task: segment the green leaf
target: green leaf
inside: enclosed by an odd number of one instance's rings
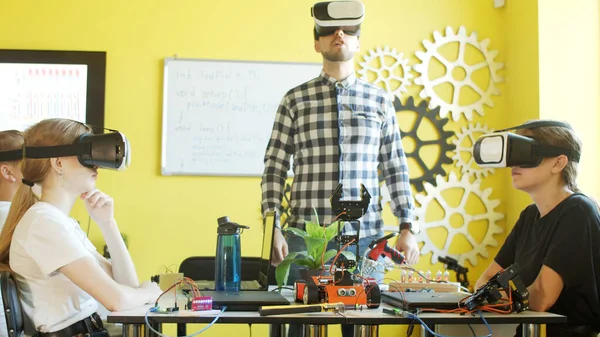
[[[280,290],[282,286],[287,283],[287,279],[288,277],[291,264],[293,261],[291,260],[287,260],[289,261],[282,261],[276,268],[275,273],[277,284]]]
[[[321,264],[311,258],[309,255],[308,257],[301,259],[296,259],[293,263],[300,266],[304,266],[310,269],[317,269],[321,268]]]
[[[290,232],[295,235],[300,237],[304,237],[308,236],[308,233],[300,229],[293,227],[289,227],[285,229],[286,232]]]
[[[279,289],[285,284],[287,283],[287,279],[289,275],[290,265],[297,259],[306,258],[306,252],[292,252],[287,255],[284,259],[276,268],[275,273],[276,279]]]
[[[336,236],[338,232],[337,229],[337,222],[330,224],[325,230],[325,237],[328,242]]]
[[[322,227],[317,223],[316,223],[309,221],[305,221],[305,225],[306,231],[310,237],[317,238],[323,238],[325,237],[324,228]]]
[[[324,238],[305,237],[304,239],[306,246],[308,250],[308,255],[312,257],[313,259],[314,260],[319,262],[319,264],[322,259],[322,256],[323,252],[326,248],[326,242]]]
[[[334,249],[333,249],[326,251],[324,259],[325,263],[331,260],[337,253],[338,252]]]

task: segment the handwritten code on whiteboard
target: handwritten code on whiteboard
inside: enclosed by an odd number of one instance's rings
[[[161,167],[163,175],[216,175],[239,176],[261,176],[264,167],[263,160],[265,151],[271,132],[276,111],[285,93],[292,88],[318,76],[321,70],[322,64],[277,63],[166,58],[164,73],[162,153]]]

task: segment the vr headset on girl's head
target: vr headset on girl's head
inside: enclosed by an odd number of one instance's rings
[[[311,9],[311,15],[315,22],[315,30],[318,36],[327,36],[333,34],[337,29],[342,29],[345,34],[356,36],[360,35],[360,25],[364,18],[364,5],[358,1],[341,1],[318,2]]]
[[[123,170],[129,166],[131,153],[129,142],[123,134],[115,130],[111,130],[107,129],[108,133],[99,134],[85,133],[73,144],[53,146],[33,147],[27,146],[23,149],[11,151],[0,152],[0,162],[5,161],[19,160],[25,158],[50,158],[72,156],[77,156],[80,163],[84,166],[92,168],[96,167],[117,170]]]
[[[571,125],[558,121],[533,121],[517,126],[496,131],[492,133],[484,135],[478,138],[474,145],[473,152],[474,161],[481,167],[494,168],[498,168],[518,166],[525,168],[530,168],[538,166],[545,157],[555,157],[561,155],[566,155],[570,161],[579,162],[580,158],[580,153],[561,147],[541,143],[532,137],[515,134],[507,131],[509,130],[528,129],[553,126],[566,128],[572,130]]]

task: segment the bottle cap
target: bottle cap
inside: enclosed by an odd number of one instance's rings
[[[249,229],[250,227],[242,225],[240,225],[234,222],[231,222],[228,216],[224,216],[219,218],[218,217],[217,223],[218,221],[218,231],[217,229],[218,234],[238,234],[240,233],[242,229]]]

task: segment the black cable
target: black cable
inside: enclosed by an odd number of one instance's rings
[[[253,324],[249,323],[248,322],[249,330],[249,336],[252,337],[252,332],[251,325]]]
[[[470,324],[467,324],[471,331],[474,337],[478,337],[477,336],[474,330]]]
[[[415,320],[413,320],[415,319],[411,320],[407,328],[406,335],[406,337],[411,337],[413,333],[414,330]]]
[[[282,286],[281,289],[291,290],[295,290],[293,289],[295,288],[291,287]],[[279,288],[275,288],[271,290],[272,292],[279,291]]]

